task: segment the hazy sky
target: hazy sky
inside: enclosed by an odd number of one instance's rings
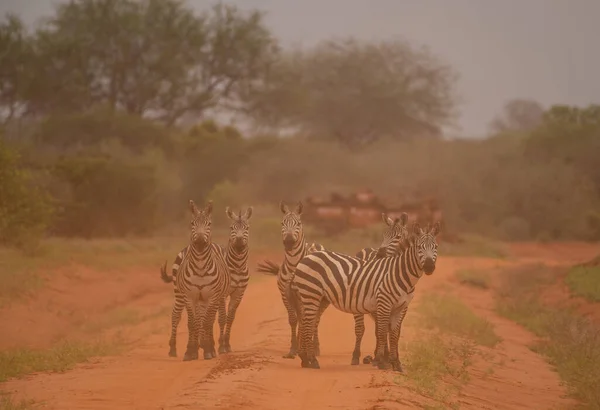
[[[461,76],[458,88],[464,100],[458,135],[476,136],[484,133],[490,120],[499,112],[506,101],[516,97],[536,99],[543,104],[564,103],[583,105],[600,101],[600,47],[598,43],[600,39],[600,0],[306,0],[229,0],[245,8],[258,8],[267,12],[267,22],[284,45],[296,43],[311,45],[327,37],[352,35],[358,38],[370,40],[401,36],[417,45],[426,45],[458,71]],[[13,11],[18,13],[28,22],[34,22],[40,17],[49,13],[57,0],[0,0],[0,12]],[[203,8],[213,3],[206,0],[187,0],[194,8]]]

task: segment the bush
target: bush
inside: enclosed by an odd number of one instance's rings
[[[46,192],[35,184],[27,170],[23,168],[17,153],[9,148],[3,141],[0,134],[0,244],[31,248],[44,233],[52,216],[52,208]]]
[[[113,146],[112,154],[92,153],[84,155],[63,157],[56,162],[52,174],[63,184],[61,194],[55,193],[60,200],[60,212],[54,226],[54,233],[67,236],[99,237],[149,234],[179,216],[186,208],[180,204],[178,212],[174,212],[176,193],[180,193],[180,185],[176,173],[168,168],[160,153],[148,151],[144,156],[134,156]]]

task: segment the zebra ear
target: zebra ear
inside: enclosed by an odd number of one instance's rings
[[[289,209],[287,205],[282,201],[280,201],[280,209],[283,214],[285,214],[289,213]]]
[[[388,226],[392,226],[394,223],[394,221],[389,217],[387,215],[384,211],[382,214],[382,219],[384,223]]]
[[[436,221],[432,228],[430,232],[433,236],[437,236],[440,233],[441,229],[441,225],[439,221]]]
[[[418,222],[414,222],[412,232],[413,230],[413,234],[417,235],[421,235],[423,232],[421,228],[419,223]]]
[[[189,201],[189,205],[191,213],[195,216],[199,213],[199,211],[196,205],[193,200],[190,199]]]
[[[408,221],[408,214],[405,212],[403,212],[400,217],[401,224],[402,226],[406,226]]]
[[[204,209],[204,213],[208,216],[211,215],[213,207],[213,203],[212,200],[209,200],[206,205]]]
[[[298,201],[296,208],[296,212],[294,212],[298,215],[301,215],[303,210],[303,203],[300,201]]]
[[[245,213],[244,218],[247,222],[251,217],[253,212],[253,207],[251,206],[249,207],[248,207]]]
[[[229,207],[227,206],[225,211],[227,215],[230,218],[228,219],[234,220],[235,218],[235,216]]]

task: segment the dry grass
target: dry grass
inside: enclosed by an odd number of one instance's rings
[[[42,350],[26,349],[28,348],[0,351],[0,382],[27,374],[37,372],[63,372],[73,368],[76,364],[88,361],[91,357],[98,357],[111,355],[119,353],[122,347],[122,342],[117,338],[112,341],[98,341],[93,343],[77,342],[65,342],[50,349]]]
[[[503,275],[504,281],[498,292],[499,301],[498,310],[500,314],[522,325],[543,339],[531,348],[542,354],[555,366],[560,376],[567,384],[573,396],[582,402],[581,408],[592,409],[600,409],[600,340],[600,328],[594,323],[568,309],[544,305],[538,298],[539,291],[543,286],[556,280],[563,274],[561,270],[538,265],[516,269],[506,270]]]
[[[0,410],[30,410],[36,408],[34,401],[28,400],[21,400],[17,401],[10,396],[9,395],[5,395],[0,392]]]
[[[489,289],[491,280],[489,273],[484,271],[466,270],[460,270],[456,272],[456,276],[460,283],[463,284],[483,289]]]
[[[509,252],[505,245],[498,241],[476,235],[463,235],[460,242],[454,243],[439,243],[440,255],[466,257],[480,257],[500,259],[504,259],[509,257]]]

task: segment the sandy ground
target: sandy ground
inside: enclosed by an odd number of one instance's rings
[[[133,310],[146,319],[130,325],[120,325],[116,330],[132,344],[127,352],[121,355],[92,360],[64,373],[38,374],[0,384],[0,390],[40,402],[40,408],[55,409],[308,409],[399,409],[424,408],[430,401],[398,383],[398,373],[377,370],[369,365],[349,366],[354,341],[352,316],[330,308],[324,316],[320,326],[321,345],[320,370],[302,369],[299,360],[282,359],[289,342],[289,328],[274,278],[257,274],[249,287],[238,313],[232,333],[232,353],[207,361],[182,362],[187,336],[185,317],[181,322],[178,337],[178,358],[167,357],[170,326],[171,286],[160,282],[158,270],[140,269],[107,274],[74,267],[54,278],[50,285],[27,301],[17,303],[0,311],[1,349],[19,346],[46,347],[65,337],[87,337],[84,327],[116,308]],[[461,409],[566,409],[572,405],[557,375],[546,362],[527,347],[535,338],[516,324],[497,316],[493,310],[494,301],[491,292],[460,286],[453,273],[462,268],[487,269],[503,265],[540,261],[557,264],[584,261],[600,252],[600,246],[575,244],[554,245],[522,244],[512,246],[516,259],[505,261],[489,259],[440,257],[436,272],[419,283],[414,303],[443,287],[457,295],[477,313],[491,322],[502,341],[493,351],[494,361],[478,359],[469,370],[471,378],[458,397]],[[363,343],[363,355],[372,353],[374,345],[373,323],[367,320],[367,330]],[[414,338],[415,329],[407,328],[402,338]],[[256,260],[267,256],[280,260],[280,253],[257,255]]]

